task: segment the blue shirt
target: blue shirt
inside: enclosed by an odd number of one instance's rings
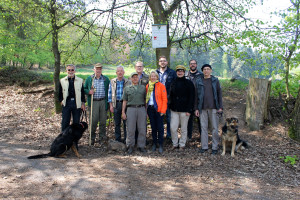
[[[164,85],[165,85],[167,77],[167,70],[163,71],[165,72],[163,74],[160,70],[156,70],[160,73],[158,73],[159,75],[159,82],[160,82]]]
[[[117,78],[116,83],[116,100],[122,100],[123,90],[124,83],[124,79],[120,81]],[[111,103],[112,101],[112,88],[110,83],[108,93],[108,102]]]
[[[95,76],[94,82],[95,94],[94,92],[93,98],[105,98],[105,94],[104,79],[103,75],[102,74],[98,80]]]

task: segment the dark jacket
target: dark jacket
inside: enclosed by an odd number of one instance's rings
[[[200,77],[202,78],[197,78],[195,83],[196,89],[196,97],[195,110],[198,109],[200,113],[201,113],[203,105],[204,93],[204,89],[203,78],[205,77]],[[221,108],[223,109],[222,98],[222,94],[218,78],[211,76],[212,84],[213,96],[217,111],[218,110]]]
[[[167,66],[167,70],[165,72],[167,73],[167,77],[166,80],[165,85],[167,92],[168,96],[169,95],[170,89],[171,84],[173,80],[175,80],[177,76],[175,71],[172,69],[168,67]],[[158,74],[160,73],[159,69],[156,70]]]
[[[177,112],[187,112],[192,113],[193,111],[194,105],[195,91],[193,83],[189,80],[184,77],[183,78],[179,78],[177,77],[171,84],[170,89],[170,93],[168,97],[168,105],[171,110]]]

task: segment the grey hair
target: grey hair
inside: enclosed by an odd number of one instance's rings
[[[73,64],[68,64],[67,63],[66,68],[70,66],[70,67],[74,67],[75,72],[76,70],[76,66]]]
[[[122,68],[125,73],[124,67],[122,65],[118,65],[116,68],[116,72],[118,68]]]

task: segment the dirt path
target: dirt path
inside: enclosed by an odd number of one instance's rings
[[[102,199],[265,199],[300,199],[300,168],[299,161],[294,168],[286,164],[279,157],[283,155],[296,155],[300,158],[300,145],[282,136],[288,131],[285,126],[279,123],[268,126],[263,131],[250,132],[244,127],[243,116],[245,105],[245,97],[237,92],[229,91],[224,92],[225,116],[237,116],[240,120],[240,136],[249,142],[252,147],[232,158],[227,154],[223,157],[219,154],[213,157],[209,152],[203,155],[197,152],[200,146],[199,139],[199,134],[195,133],[192,141],[184,152],[172,152],[168,150],[171,144],[166,144],[166,150],[162,156],[156,153],[141,154],[136,152],[131,156],[121,153],[107,151],[105,145],[93,147],[87,145],[87,132],[81,142],[79,151],[83,155],[83,159],[78,159],[69,151],[67,159],[59,159],[51,158],[36,160],[27,160],[27,156],[35,154],[48,152],[49,146],[59,132],[61,116],[52,114],[53,105],[51,96],[38,99],[38,94],[17,94],[17,88],[11,87],[6,87],[0,90],[0,127],[0,199],[24,198],[33,199],[89,199],[93,198]],[[112,131],[109,129],[109,136],[112,137]]]

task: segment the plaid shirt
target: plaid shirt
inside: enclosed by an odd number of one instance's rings
[[[105,94],[104,79],[103,75],[102,74],[98,80],[95,76],[94,83],[94,88],[96,89],[94,94],[93,97],[94,98],[105,98]]]
[[[123,90],[124,83],[124,79],[123,78],[120,82],[117,78],[116,83],[116,100],[122,100]],[[108,96],[108,102],[111,103],[112,101],[112,91],[111,84],[109,85]]]

